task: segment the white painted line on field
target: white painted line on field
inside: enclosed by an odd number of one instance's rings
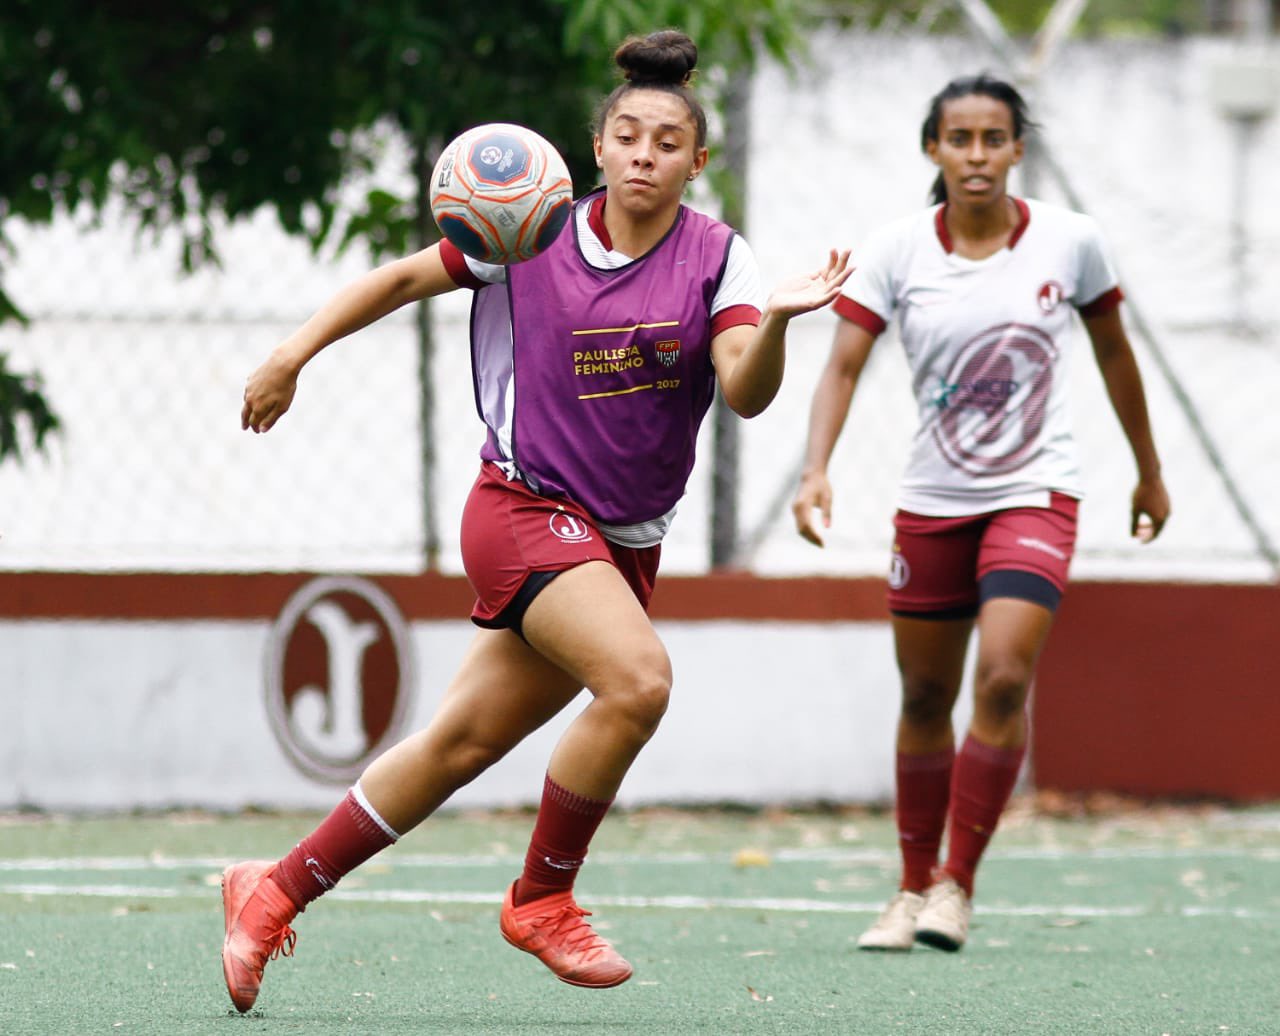
[[[684,896],[583,896],[580,901],[587,906],[644,909],[756,911],[790,913],[877,914],[884,906],[880,900],[866,902],[772,897],[745,898]],[[980,916],[1114,919],[1148,917],[1226,918],[1252,920],[1277,920],[1277,913],[1246,908],[1191,906],[1168,909],[1150,909],[1131,905],[1105,906],[1075,904],[977,905],[974,912]],[[0,884],[0,894],[28,897],[74,897],[120,899],[217,899],[212,889],[117,885],[12,884]],[[326,899],[354,902],[410,904],[499,906],[504,896],[499,892],[430,891],[402,889],[378,890],[337,890],[327,895]]]
[[[99,898],[157,898],[174,899],[197,894],[192,890],[183,890],[174,888],[133,886],[120,884],[82,885],[70,885],[22,883],[0,885],[0,895],[13,895],[30,897],[45,896],[57,896]],[[209,895],[209,891],[204,889],[204,896]]]
[[[1050,862],[1133,861],[1240,859],[1280,862],[1280,846],[1240,848],[1110,848],[1070,849],[1050,847],[996,849],[986,854],[986,861]],[[0,858],[0,873],[173,871],[178,870],[220,870],[244,857],[175,857],[152,855],[148,856],[99,856]],[[523,866],[524,854],[411,854],[405,853],[380,856],[378,861],[387,868],[433,869]],[[899,859],[896,849],[863,848],[800,849],[765,850],[761,850],[774,863],[811,863],[896,865]],[[592,863],[614,865],[725,865],[733,862],[733,852],[623,853],[607,852],[591,853]]]

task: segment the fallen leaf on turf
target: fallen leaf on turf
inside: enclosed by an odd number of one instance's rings
[[[746,988],[752,999],[753,1000],[759,1002],[771,1002],[774,998],[770,995],[761,996],[754,987],[747,986]]]
[[[758,950],[754,951],[749,951],[743,954],[744,957],[774,956],[776,955],[775,951],[765,950]]]
[[[771,857],[763,850],[752,848],[744,848],[737,851],[733,858],[733,865],[738,868],[757,867],[767,867],[771,865]]]

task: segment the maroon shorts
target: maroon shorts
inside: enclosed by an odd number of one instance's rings
[[[523,612],[536,593],[549,579],[545,577],[593,560],[602,560],[616,566],[646,610],[654,588],[661,545],[637,549],[611,543],[600,533],[593,519],[578,504],[540,497],[521,482],[508,480],[498,466],[485,462],[471,491],[462,516],[461,550],[466,573],[478,597],[471,616],[474,623],[487,628],[513,628],[519,631]]]
[[[1064,589],[1076,539],[1078,499],[1054,491],[1048,507],[1017,507],[972,516],[930,517],[899,510],[894,519],[895,539],[889,577],[888,607],[894,614],[944,617],[974,615],[982,602],[992,597],[1018,597],[1055,608]]]

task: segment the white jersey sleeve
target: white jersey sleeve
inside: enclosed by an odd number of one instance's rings
[[[1100,228],[1094,219],[1078,213],[1079,235],[1076,258],[1078,277],[1076,292],[1070,301],[1077,307],[1086,306],[1117,286],[1117,276],[1106,250]]]
[[[724,274],[712,302],[710,311],[712,316],[735,306],[751,306],[762,313],[765,301],[758,265],[753,252],[741,235],[735,234],[732,240]]]
[[[842,292],[843,296],[877,316],[883,324],[889,324],[897,307],[904,237],[907,221],[900,221],[872,233],[862,246],[855,249],[851,259],[854,269]],[[913,216],[909,220],[913,222],[918,218]]]
[[[506,282],[506,266],[487,263],[473,258],[464,254],[464,259],[468,268],[475,277],[487,284],[501,284]]]

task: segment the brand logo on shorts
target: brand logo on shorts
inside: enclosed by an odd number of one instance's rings
[[[304,584],[285,604],[268,638],[265,679],[266,707],[272,732],[291,762],[308,777],[337,784],[350,784],[372,759],[403,736],[414,684],[413,665],[406,625],[391,597],[371,582],[354,577],[321,577]]]
[[[1041,285],[1037,294],[1037,301],[1040,308],[1045,314],[1052,313],[1064,299],[1064,290],[1058,282],[1050,280]]]
[[[666,367],[672,367],[678,361],[680,350],[680,342],[677,340],[657,341],[655,348],[658,360]]]
[[[590,528],[579,518],[560,509],[549,520],[550,531],[563,542],[568,543],[588,542],[592,539]]]
[[[1031,549],[1040,551],[1054,557],[1059,560],[1063,561],[1067,560],[1067,555],[1063,552],[1050,544],[1038,538],[1025,537],[1019,537],[1017,541],[1018,545]]]
[[[908,582],[910,578],[910,568],[905,558],[900,552],[900,548],[895,545],[888,572],[888,584],[891,589],[896,590],[902,589]]]

